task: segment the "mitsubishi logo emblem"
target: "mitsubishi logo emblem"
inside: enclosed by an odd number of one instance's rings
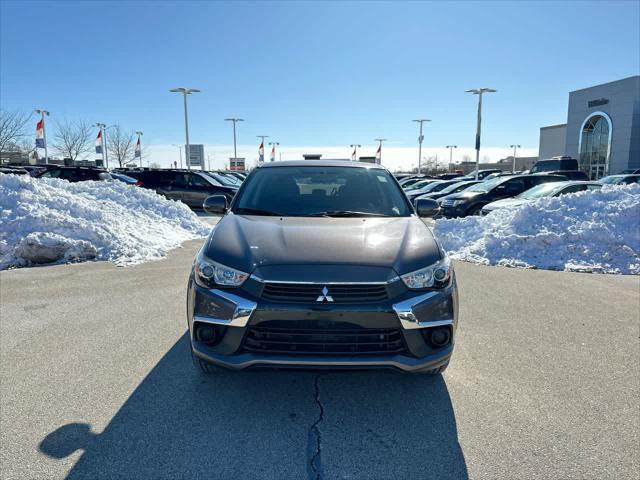
[[[325,285],[321,291],[322,295],[318,296],[317,300],[315,301],[320,302],[326,301],[329,302],[333,302],[333,300],[332,296],[328,295],[329,291]]]

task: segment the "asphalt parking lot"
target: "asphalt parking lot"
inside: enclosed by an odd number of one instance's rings
[[[5,479],[195,478],[292,479],[458,479],[473,478],[624,479],[639,478],[640,413],[639,278],[497,268],[456,263],[461,299],[460,326],[453,363],[443,376],[412,376],[380,371],[327,373],[260,370],[203,377],[191,365],[186,338],[185,297],[187,273],[200,240],[172,252],[165,260],[120,269],[108,263],[90,263],[0,272],[1,300],[0,472]]]

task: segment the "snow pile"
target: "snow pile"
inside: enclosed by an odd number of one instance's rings
[[[48,263],[60,263],[84,261],[90,259],[111,261],[119,265],[133,264],[164,256],[168,250],[177,247],[184,241],[207,235],[210,229],[183,203],[168,200],[152,191],[118,182],[92,181],[73,183],[56,179],[39,179],[26,176],[0,174],[0,270],[12,267],[20,267]]]
[[[484,217],[473,216],[460,219],[442,219],[436,221],[434,233],[451,257],[460,260],[483,264],[530,268],[605,273],[640,274],[640,184],[623,186],[605,186],[599,191],[590,191],[550,198],[544,198],[532,203],[512,208],[498,209]]]

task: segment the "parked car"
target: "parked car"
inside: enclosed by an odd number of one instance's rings
[[[540,184],[512,198],[507,198],[495,201],[486,205],[482,208],[482,214],[485,215],[495,210],[508,207],[513,207],[525,204],[544,197],[553,197],[590,190],[599,190],[603,186],[599,183],[595,182],[573,181],[563,181],[559,182],[553,182]]]
[[[485,169],[483,170],[479,170],[478,173],[478,180],[483,180],[488,176],[494,173],[502,173],[503,171],[504,170],[496,169]],[[461,180],[465,181],[468,180],[476,180],[475,173],[475,169],[474,171],[461,178]]]
[[[114,179],[107,170],[101,168],[93,167],[67,166],[54,166],[56,167],[51,167],[44,171],[33,175],[38,178],[57,178],[66,180],[70,182],[91,181],[109,181]]]
[[[419,219],[392,175],[380,165],[341,161],[264,162],[251,172],[231,207],[224,196],[207,197],[204,210],[223,215],[197,255],[188,282],[187,315],[192,356],[197,367],[206,372],[261,366],[312,368],[392,368],[407,372],[438,374],[446,368],[453,350],[458,308],[457,286],[452,264],[439,247],[428,227]],[[417,210],[419,216],[429,216],[438,210],[433,200],[420,200]]]
[[[454,184],[461,183],[457,180],[437,180],[430,183],[424,187],[420,189],[407,191],[405,192],[411,203],[415,205],[415,199],[422,196],[426,194],[435,193],[439,192]]]
[[[480,214],[482,207],[487,204],[503,198],[508,198],[516,196],[533,187],[542,183],[562,181],[566,180],[564,177],[555,175],[516,175],[518,176],[499,177],[489,181],[481,182],[473,186],[458,193],[449,195],[440,202],[441,208],[440,215],[447,217],[462,217],[470,215]]]
[[[407,185],[402,186],[405,192],[409,193],[411,191],[419,190],[425,187],[431,183],[439,181],[441,181],[433,178],[422,178],[416,182],[407,186]]]
[[[403,179],[399,181],[399,184],[404,188],[406,188],[420,181],[427,179],[431,179],[431,177],[424,175],[413,175],[415,176],[408,177]]]
[[[202,209],[203,202],[209,195],[222,195],[230,202],[239,188],[235,187],[217,185],[210,176],[200,171],[194,171],[175,169],[158,169],[156,170],[128,170],[126,174],[137,179],[141,187],[152,189],[158,193],[170,199],[179,200],[195,209]]]
[[[640,169],[636,169],[632,168],[633,169],[628,169],[624,170],[621,172],[618,173],[622,175],[635,174],[640,174]]]
[[[246,177],[246,173],[245,172],[233,171],[224,171],[220,173],[223,173],[228,176],[231,176],[239,180],[240,184],[244,181]]]
[[[233,177],[229,177],[221,173],[218,172],[204,171],[199,172],[208,176],[215,181],[214,184],[228,187],[239,188],[241,182],[237,178]]]
[[[515,175],[517,174],[509,171],[502,171],[500,172],[496,172],[486,176],[483,180],[485,181],[492,180],[490,179],[506,176],[510,176]]]
[[[618,175],[610,175],[602,178],[598,181],[603,184],[612,184],[619,185],[636,183],[640,183],[640,175],[636,174],[627,175],[623,174]]]
[[[571,157],[565,156],[558,157],[553,157],[549,159],[538,160],[530,170],[529,174],[538,173],[544,173],[562,171],[577,171],[579,168],[577,160]]]
[[[463,174],[461,173],[457,173],[453,172],[455,173],[449,173],[441,174],[437,175],[437,178],[442,180],[446,180],[457,179],[462,178]]]
[[[422,195],[416,198],[430,198],[436,200],[438,200],[448,195],[462,191],[480,182],[473,180],[471,181],[461,181],[455,182],[450,184],[445,188],[436,192],[430,192]]]

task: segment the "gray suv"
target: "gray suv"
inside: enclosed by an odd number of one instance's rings
[[[192,356],[196,365],[206,372],[269,366],[291,368],[390,368],[408,372],[436,374],[445,370],[453,351],[458,309],[458,295],[453,266],[421,218],[437,213],[437,203],[430,199],[418,199],[415,211],[395,179],[386,169],[377,165],[337,161],[268,162],[252,171],[229,206],[225,196],[208,197],[203,207],[209,212],[223,215],[195,258],[188,284],[187,305]]]

